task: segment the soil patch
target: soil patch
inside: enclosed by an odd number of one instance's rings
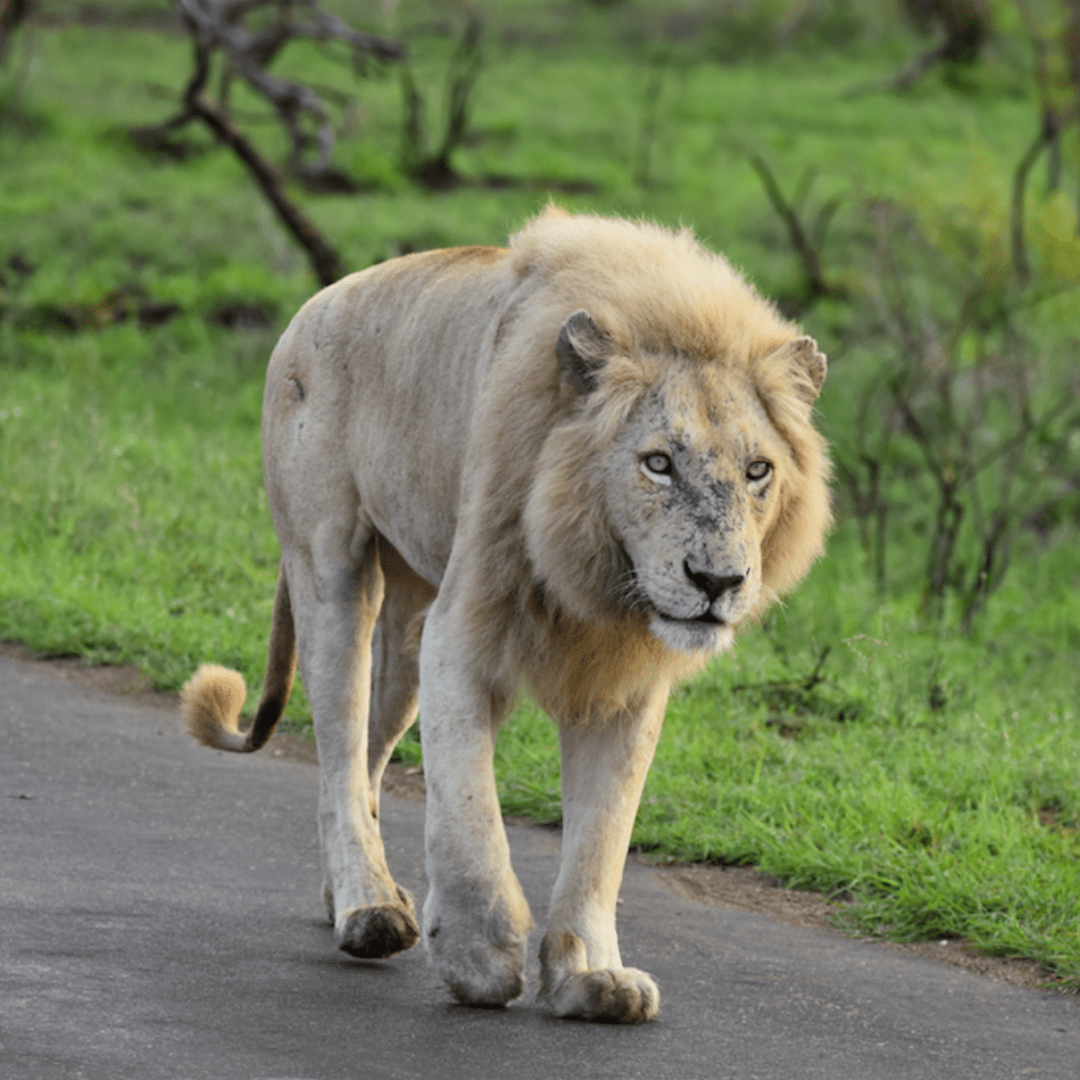
[[[846,905],[816,892],[784,889],[777,880],[750,867],[682,864],[658,867],[662,883],[683,898],[732,910],[751,912],[791,926],[839,933],[832,920]],[[956,940],[898,943],[869,939],[885,947],[906,952],[961,968],[973,973],[1030,989],[1053,989],[1056,978],[1052,972],[1033,960],[1005,958],[984,954],[968,941]]]
[[[686,900],[757,914],[788,925],[839,934],[832,919],[846,904],[818,893],[783,888],[777,880],[750,867],[694,864],[659,865],[644,855],[631,857],[654,868],[661,883]],[[133,666],[90,667],[78,657],[38,657],[21,645],[0,642],[0,657],[44,664],[60,677],[104,693],[119,695],[140,706],[179,712],[179,695],[155,692],[148,677]],[[962,968],[972,973],[1027,988],[1053,989],[1054,975],[1035,961],[988,956],[963,939],[912,943],[880,942],[875,943]],[[383,789],[398,797],[422,802],[426,796],[422,770],[390,763],[384,779]],[[315,765],[319,764],[315,744],[291,734],[274,734],[263,752],[278,760]],[[513,818],[514,824],[525,824],[525,819]]]

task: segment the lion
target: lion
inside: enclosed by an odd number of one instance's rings
[[[183,690],[185,723],[199,741],[222,750],[253,751],[265,744],[284,710],[298,661],[311,705],[320,763],[319,822],[326,900],[338,947],[355,957],[387,958],[423,938],[431,964],[459,1003],[502,1007],[522,994],[531,912],[512,868],[491,764],[497,731],[519,692],[527,692],[558,722],[564,820],[561,861],[540,950],[540,1000],[557,1016],[632,1023],[656,1018],[661,998],[651,976],[621,962],[614,917],[631,831],[671,688],[731,645],[737,628],[794,586],[821,552],[830,516],[827,451],[811,415],[826,372],[826,357],[721,257],[704,249],[689,231],[547,208],[501,247],[464,247],[407,255],[352,274],[315,295],[291,321],[269,359],[262,420],[266,494],[282,550],[265,679],[254,722],[245,732],[237,724],[246,689],[241,675],[211,664],[200,668]],[[378,827],[380,783],[391,751],[420,711],[427,792],[425,847],[429,889],[419,921],[412,896],[390,876]]]

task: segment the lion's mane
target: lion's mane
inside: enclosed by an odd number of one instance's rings
[[[494,377],[483,393],[466,470],[480,478],[461,513],[470,540],[486,552],[483,572],[447,585],[472,592],[474,655],[491,657],[491,685],[505,685],[520,671],[544,707],[563,714],[618,710],[660,679],[672,681],[697,671],[709,657],[672,653],[648,633],[645,621],[620,605],[620,582],[629,568],[598,496],[604,457],[614,435],[672,354],[726,373],[738,370],[748,375],[770,419],[791,450],[791,463],[779,476],[781,507],[762,543],[762,600],[757,613],[799,581],[820,553],[831,517],[826,446],[812,422],[812,402],[818,390],[782,348],[799,335],[723,258],[704,249],[687,228],[676,233],[652,224],[561,212],[551,207],[510,239],[511,270],[518,278],[517,292],[498,331]],[[596,389],[583,400],[563,385],[552,347],[567,316],[585,307],[611,338],[616,356],[601,370]]]

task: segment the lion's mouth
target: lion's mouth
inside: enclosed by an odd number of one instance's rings
[[[728,625],[725,620],[708,611],[698,616],[689,618],[679,618],[657,611],[656,616],[664,622],[680,625],[700,625],[722,627]]]
[[[707,610],[705,613],[689,621],[700,623],[705,625],[718,626],[722,626],[726,625],[726,621]]]
[[[714,653],[722,650],[731,644],[734,634],[734,627],[724,619],[709,612],[692,618],[679,618],[656,612],[650,625],[651,632],[659,641],[671,650],[692,653]]]

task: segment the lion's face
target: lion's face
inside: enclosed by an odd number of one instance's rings
[[[604,484],[609,522],[632,567],[625,580],[625,598],[648,617],[651,633],[670,649],[684,651],[712,650],[729,646],[738,623],[757,607],[762,587],[761,541],[776,512],[779,474],[788,454],[750,385],[729,376],[721,382],[712,370],[679,366],[669,369],[662,382],[645,394],[614,441],[605,468]]]
[[[818,445],[808,441],[810,405],[825,376],[825,361],[810,338],[793,338],[774,351],[753,377],[744,365],[676,356],[630,356],[620,352],[602,328],[583,310],[567,319],[556,347],[566,386],[577,396],[577,411],[548,437],[524,518],[532,566],[557,604],[579,619],[643,617],[652,635],[671,651],[692,653],[716,651],[731,645],[737,625],[798,579],[818,550],[828,511],[822,468],[813,461]]]

